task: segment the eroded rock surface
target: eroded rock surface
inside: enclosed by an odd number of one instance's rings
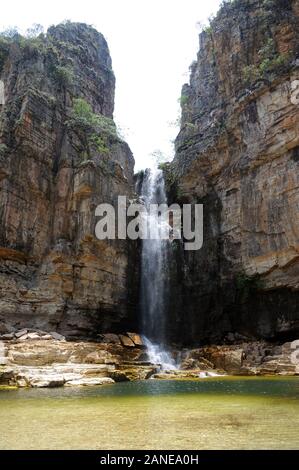
[[[210,365],[210,369],[215,369],[220,373],[222,371],[230,375],[239,375],[243,376],[252,375],[291,375],[289,376],[299,375],[299,349],[296,350],[296,342],[289,342],[281,345],[268,343],[263,341],[257,342],[248,342],[232,345],[212,345],[185,352],[181,367],[187,370],[192,369],[197,365],[201,364],[201,370],[208,370],[207,366],[203,368],[205,361]]]
[[[94,336],[95,332],[134,329],[136,322],[136,291],[138,283],[134,281],[136,250],[125,240],[98,241],[95,237],[95,208],[100,203],[115,203],[118,195],[131,197],[132,191],[134,159],[128,145],[118,137],[113,118],[115,80],[107,43],[102,35],[87,25],[76,23],[66,23],[49,29],[46,35],[33,39],[27,39],[17,36],[11,39],[0,38],[0,81],[5,99],[0,105],[0,332],[9,334],[20,327],[57,331],[71,337]]]
[[[22,387],[45,387],[78,386],[99,385],[110,384],[115,382],[147,379],[157,371],[157,366],[142,361],[144,354],[144,348],[142,344],[136,344],[124,346],[121,342],[117,343],[106,342],[104,334],[101,342],[84,342],[59,340],[53,338],[45,339],[41,333],[38,339],[28,336],[23,340],[24,332],[23,336],[1,342],[1,352],[4,356],[0,358],[0,384]],[[139,335],[130,333],[135,339],[136,343],[142,343]],[[122,337],[129,340],[129,336],[122,335]]]
[[[226,3],[208,29],[200,35],[200,48],[197,59],[192,65],[190,81],[182,90],[182,121],[181,130],[176,140],[176,155],[174,163],[165,167],[165,172],[170,197],[173,201],[200,203],[204,204],[204,244],[200,251],[179,253],[177,263],[179,273],[174,281],[175,299],[171,307],[169,327],[171,337],[180,338],[187,344],[201,340],[207,342],[220,342],[228,332],[238,333],[252,338],[295,339],[299,330],[299,171],[299,110],[298,99],[299,71],[299,0],[279,1],[237,0]]]

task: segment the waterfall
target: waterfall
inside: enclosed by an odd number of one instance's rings
[[[150,204],[167,204],[163,172],[157,169],[145,171],[141,191],[141,196],[147,209],[146,218],[147,229],[155,236],[142,241],[141,270],[141,299],[140,303],[141,309],[142,331],[150,362],[160,365],[163,370],[175,369],[175,363],[166,347],[166,315],[168,304],[168,298],[170,242],[169,240],[164,240],[159,237],[160,230],[163,230],[162,224],[158,217],[149,213]]]

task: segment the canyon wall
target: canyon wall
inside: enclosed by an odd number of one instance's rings
[[[95,208],[100,202],[115,203],[118,195],[132,196],[134,159],[128,145],[119,138],[113,120],[114,94],[115,82],[108,47],[104,37],[92,28],[83,24],[68,23],[49,28],[47,34],[27,39],[13,32],[10,37],[0,37],[0,93],[0,150],[0,329],[2,333],[23,326],[63,332],[70,337],[78,337],[133,327],[136,323],[137,283],[135,278],[136,250],[127,240],[98,241],[95,237]]]
[[[174,162],[166,167],[165,172],[170,197],[172,201],[204,203],[204,246],[197,252],[179,252],[176,265],[173,269],[176,301],[172,303],[170,336],[183,338],[186,343],[199,341],[221,341],[228,333],[272,339],[297,337],[299,328],[299,159],[299,0],[236,0],[224,4],[217,16],[200,35],[200,46],[197,59],[191,66],[190,83],[183,86],[181,99],[182,113],[181,129],[176,141],[176,154]]]

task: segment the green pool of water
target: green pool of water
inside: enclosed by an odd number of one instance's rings
[[[161,381],[151,380],[140,382],[123,383],[90,388],[38,389],[0,390],[0,449],[189,449],[299,449],[299,378],[230,378],[226,377],[191,381]]]

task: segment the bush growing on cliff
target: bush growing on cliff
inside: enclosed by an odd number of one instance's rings
[[[260,75],[258,67],[255,65],[248,65],[243,68],[243,77],[246,82],[251,83],[255,81],[259,78],[260,78]]]
[[[94,128],[98,129],[104,133],[108,134],[112,137],[117,137],[117,133],[115,124],[113,120],[103,115],[97,114],[93,112],[90,104],[84,99],[79,98],[74,100],[72,114],[71,119],[78,125],[87,128]]]
[[[279,54],[277,53],[274,40],[269,37],[265,44],[258,52],[259,60],[257,64],[253,64],[243,67],[243,78],[247,83],[251,84],[260,79],[264,79],[268,75],[278,70],[283,67],[286,67],[290,60],[291,52],[287,54]]]
[[[74,80],[74,73],[71,67],[67,66],[58,66],[54,67],[54,73],[55,79],[57,83],[63,86],[69,86],[73,84]]]
[[[22,49],[27,50],[28,54],[37,53],[44,50],[45,44],[43,30],[42,26],[36,24],[27,30],[25,35],[20,34],[19,30],[15,27],[11,27],[5,30],[0,33],[0,49],[3,44],[9,45],[12,44],[16,44]],[[0,63],[1,61],[1,52],[0,54]]]
[[[70,119],[66,120],[66,125],[78,133],[86,148],[87,152],[89,152],[89,148],[94,148],[101,153],[109,153],[109,141],[119,139],[114,121],[106,116],[94,113],[90,104],[85,100],[81,98],[76,98],[73,103],[73,107]]]
[[[179,100],[180,104],[182,107],[188,104],[188,101],[189,99],[187,95],[182,94]]]

